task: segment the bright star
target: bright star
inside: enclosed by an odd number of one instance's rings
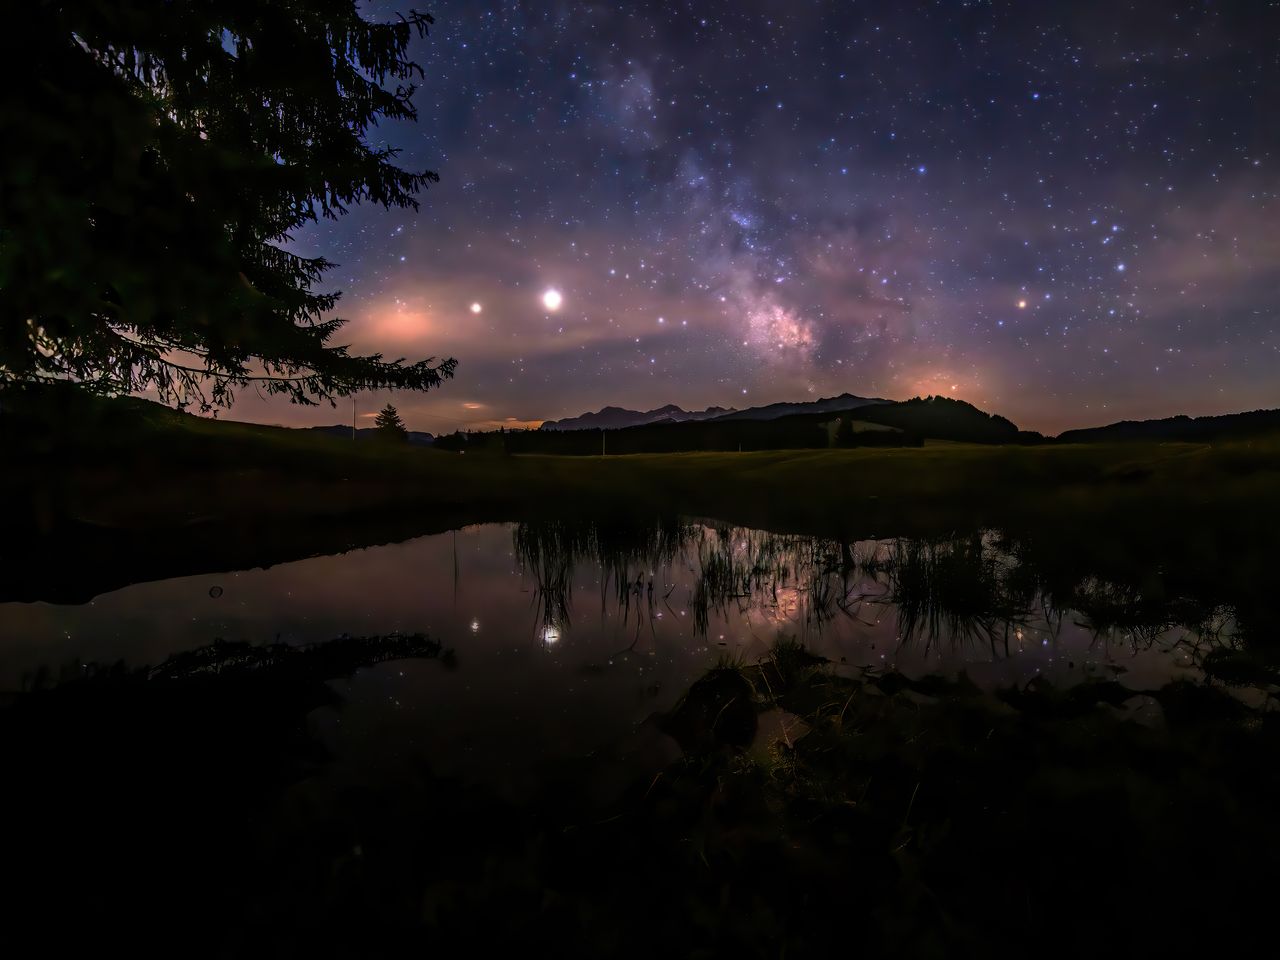
[[[483,309],[482,305],[478,302],[473,302],[470,306],[470,311],[474,314],[480,314]]]
[[[561,306],[563,302],[562,294],[557,290],[553,288],[548,290],[543,294],[542,301],[547,310],[553,312],[558,310]]]

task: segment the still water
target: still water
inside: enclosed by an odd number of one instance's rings
[[[680,522],[617,531],[581,524],[484,525],[401,543],[251,570],[138,584],[74,605],[0,604],[0,689],[18,689],[35,669],[91,663],[156,664],[173,653],[221,640],[302,644],[348,635],[426,632],[454,653],[444,661],[397,661],[363,671],[338,686],[347,703],[312,718],[335,754],[382,760],[419,759],[441,774],[508,784],[530,777],[543,765],[577,757],[637,735],[656,712],[669,710],[694,681],[720,661],[757,661],[780,636],[801,639],[841,671],[896,670],[912,675],[965,673],[981,687],[1020,685],[1040,676],[1062,685],[1093,677],[1118,680],[1138,692],[1195,673],[1196,651],[1233,630],[1229,610],[1202,622],[1111,625],[1049,597],[998,535],[988,532],[954,540],[834,542],[700,522]],[[1073,596],[1083,607],[1105,599],[1112,610],[1118,587],[1084,581]]]

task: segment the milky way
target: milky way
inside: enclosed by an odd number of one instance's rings
[[[428,7],[438,22],[414,53],[425,69],[417,123],[380,128],[405,165],[441,173],[418,213],[363,208],[298,237],[298,247],[338,261],[329,285],[343,290],[344,340],[394,356],[453,355],[460,361],[457,378],[437,393],[394,397],[412,427],[429,430],[572,415],[604,405],[745,405],[850,392],[896,398],[932,393],[960,397],[1042,430],[1182,412],[1212,413],[1280,404],[1280,2],[806,2],[519,3],[442,0]],[[332,422],[335,413],[266,406],[248,397],[232,414],[280,422]],[[395,3],[366,4],[367,16],[389,17]],[[359,399],[371,411],[384,397]]]

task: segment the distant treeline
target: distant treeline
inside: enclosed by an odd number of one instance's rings
[[[1124,442],[1138,440],[1201,442],[1264,435],[1280,431],[1280,410],[1259,410],[1250,412],[1217,416],[1191,417],[1185,415],[1149,421],[1122,421],[1106,426],[1066,431],[1058,436],[1057,441],[1067,443]]]
[[[440,450],[487,450],[517,454],[529,453],[571,455],[738,451],[825,448],[837,446],[919,446],[923,439],[894,430],[853,430],[851,424],[843,429],[838,425],[832,428],[816,423],[790,423],[785,420],[769,421],[728,421],[721,423],[690,422],[638,426],[615,430],[538,430],[459,434],[437,438],[435,445]]]
[[[612,430],[535,430],[457,433],[436,438],[437,449],[517,454],[612,455],[644,453],[708,452],[871,447],[920,447],[926,438],[990,444],[1040,442],[1042,436],[1019,431],[1015,425],[1001,417],[989,415],[962,401],[929,397],[899,403],[857,407],[850,411],[794,415],[770,420],[718,420],[656,423]]]
[[[351,425],[335,425],[301,428],[314,432],[328,435],[343,439],[353,439],[353,430]],[[405,443],[414,446],[431,446],[435,440],[430,432],[407,430],[401,440]],[[362,441],[387,442],[387,434],[374,427],[363,427],[356,430],[354,439]]]

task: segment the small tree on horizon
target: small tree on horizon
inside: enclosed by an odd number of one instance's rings
[[[375,426],[381,435],[388,439],[403,440],[407,438],[407,429],[396,408],[389,401],[384,408],[379,412],[375,420]]]
[[[834,445],[840,447],[853,446],[855,441],[855,433],[852,418],[846,417],[841,417],[834,435]]]

